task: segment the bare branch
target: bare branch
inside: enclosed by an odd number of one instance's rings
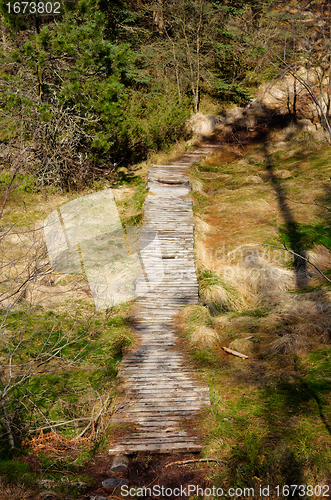
[[[309,264],[313,266],[327,281],[331,283],[331,280],[316,266],[308,259],[290,249],[288,249],[285,245],[282,247],[270,244],[266,244],[266,242],[264,245],[287,251],[288,252],[295,256],[296,256],[305,261]]]

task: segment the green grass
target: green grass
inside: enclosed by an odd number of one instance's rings
[[[331,476],[331,454],[329,444],[331,433],[331,351],[328,340],[330,294],[328,285],[315,276],[305,290],[290,289],[281,293],[278,300],[265,304],[258,295],[253,296],[247,283],[241,292],[242,303],[211,317],[207,307],[197,306],[182,311],[179,326],[185,338],[189,339],[195,329],[204,326],[215,329],[219,339],[208,348],[188,347],[199,374],[209,383],[212,406],[202,423],[206,437],[205,457],[218,456],[227,462],[214,470],[213,483],[223,486],[254,487],[256,492],[262,483],[272,486],[289,484],[329,484]],[[316,206],[314,202],[330,207],[331,195],[326,183],[331,167],[329,147],[310,144],[303,149],[300,137],[288,143],[287,149],[277,151],[271,155],[273,172],[289,170],[292,176],[276,181],[286,198],[287,214],[279,201],[275,188],[268,180],[264,148],[257,145],[251,146],[244,157],[236,157],[225,148],[217,155],[192,167],[192,176],[202,183],[204,195],[193,193],[194,212],[214,229],[198,238],[195,245],[202,245],[209,260],[199,262],[203,269],[199,274],[200,293],[218,286],[233,287],[233,282],[226,282],[221,272],[223,266],[241,266],[240,249],[253,245],[263,251],[263,243],[267,241],[281,245],[279,238],[289,247],[299,239],[305,250],[315,249],[319,244],[331,250],[330,216],[327,210]],[[239,342],[252,335],[250,357],[244,361],[225,353],[220,346],[230,346],[232,341]],[[289,334],[307,340],[307,346],[296,352],[276,351],[273,346]],[[292,259],[281,258],[272,252],[265,256],[267,266],[277,265],[283,268],[293,269]],[[239,249],[235,260],[228,259],[224,251],[217,253],[225,245],[228,252]],[[296,234],[288,234],[291,227],[285,219],[286,215],[295,223]],[[262,177],[259,183],[254,184],[245,179],[258,174]],[[278,498],[274,489],[269,498]],[[310,202],[310,205],[292,202]]]
[[[217,453],[227,460],[227,466],[218,472],[218,481],[229,486],[234,484],[242,487],[257,486],[259,480],[273,485],[288,484],[289,479],[296,484],[299,479],[306,484],[318,483],[328,477],[331,454],[328,444],[330,436],[330,420],[327,416],[331,413],[330,383],[325,381],[325,357],[318,367],[309,370],[310,359],[303,363],[297,377],[293,380],[283,374],[279,377],[276,372],[265,382],[250,383],[250,366],[242,367],[242,361],[227,361],[218,353],[219,361],[211,366],[205,357],[199,357],[194,353],[193,358],[200,363],[200,368],[208,376],[212,404],[211,411],[206,423],[207,441],[205,456]],[[220,362],[222,367],[221,374],[217,367]]]
[[[36,188],[36,180],[33,175],[25,174],[17,174],[13,182],[12,187],[15,187],[15,192],[20,193],[25,192],[29,193],[33,192]],[[12,180],[12,173],[1,172],[0,175],[0,185],[4,191],[4,187],[8,185]]]
[[[307,251],[311,249],[316,245],[322,245],[331,250],[331,227],[323,223],[312,224],[298,223],[297,226],[298,232],[300,235],[302,243]],[[279,229],[279,236],[282,241],[290,248],[290,242],[289,238],[288,233],[285,226],[281,225]]]
[[[33,375],[11,392],[9,402],[14,401],[15,410],[11,418],[21,420],[20,432],[17,436],[18,441],[30,428],[46,425],[47,420],[58,421],[68,421],[78,418],[84,418],[90,415],[93,407],[98,401],[97,393],[104,400],[108,392],[111,401],[116,397],[116,381],[118,365],[126,348],[131,345],[133,339],[129,324],[126,318],[127,305],[122,307],[118,306],[108,317],[103,313],[98,313],[86,318],[85,315],[71,317],[66,314],[59,314],[31,308],[27,310],[10,312],[4,320],[2,327],[6,332],[6,343],[1,343],[0,354],[2,361],[6,363],[11,351],[15,350],[15,354],[12,358],[14,381],[19,381],[22,374],[19,365],[26,363],[33,367],[35,358],[40,363],[49,356],[55,355],[55,359],[39,369],[33,368]],[[86,421],[78,421],[78,428],[75,422],[56,428],[65,437],[72,437],[86,426]],[[40,352],[45,352],[45,357],[40,357]],[[34,410],[39,407],[39,414]],[[22,405],[17,403],[21,399]]]

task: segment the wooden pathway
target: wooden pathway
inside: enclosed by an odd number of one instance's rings
[[[137,299],[134,316],[135,329],[141,340],[139,347],[124,358],[121,365],[120,374],[125,384],[126,394],[123,405],[112,418],[113,423],[132,422],[135,426],[134,432],[120,437],[109,449],[110,454],[129,454],[140,451],[161,453],[176,452],[200,452],[203,446],[198,437],[191,436],[184,429],[184,420],[194,420],[198,410],[210,404],[208,388],[204,386],[194,378],[194,371],[179,350],[173,317],[184,305],[198,303],[198,286],[194,263],[194,231],[192,201],[184,197],[190,190],[189,179],[186,173],[188,167],[202,157],[213,152],[216,146],[207,145],[185,155],[170,166],[153,166],[149,171],[147,186],[150,192],[147,197],[144,206],[144,225],[156,230],[162,253],[163,281],[143,298]]]

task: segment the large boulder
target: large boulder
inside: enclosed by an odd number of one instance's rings
[[[203,137],[208,137],[213,134],[217,127],[217,120],[215,116],[211,115],[205,115],[202,113],[197,113],[189,120],[187,124],[189,129],[195,134],[197,134]]]

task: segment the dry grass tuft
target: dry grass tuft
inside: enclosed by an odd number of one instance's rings
[[[192,178],[190,182],[192,187],[192,190],[195,192],[203,193],[203,183],[197,179],[193,178]]]
[[[202,300],[213,303],[229,310],[241,310],[250,307],[255,307],[261,303],[274,305],[282,301],[285,292],[293,288],[295,283],[294,272],[281,267],[263,257],[259,248],[254,246],[243,246],[217,260],[213,260],[211,255],[203,241],[196,241],[197,256],[200,266],[211,270],[218,278],[218,282],[208,285],[201,289],[200,294]]]
[[[310,346],[310,343],[304,336],[296,334],[286,334],[272,342],[270,346],[272,354],[298,354],[307,351]]]
[[[324,245],[319,245],[314,247],[312,251],[307,252],[307,256],[310,261],[317,267],[321,270],[325,270],[331,268],[331,253]],[[320,276],[318,272],[311,266],[309,268],[309,272],[316,277]]]
[[[246,177],[245,182],[259,183],[263,183],[263,179],[259,176],[261,175],[253,175]]]
[[[250,355],[253,351],[253,344],[252,340],[243,338],[238,338],[234,340],[229,344],[229,348],[234,350],[243,354]]]
[[[209,303],[214,305],[216,309],[225,310],[238,310],[242,307],[242,302],[239,296],[236,288],[227,286],[227,284],[219,284],[217,285],[211,285],[201,289],[200,293],[200,297],[205,303]]]
[[[283,169],[285,170],[279,170],[275,172],[275,176],[280,179],[285,179],[291,177],[293,175],[289,170]]]
[[[180,330],[184,331],[189,339],[189,342],[193,347],[202,349],[211,348],[216,344],[219,338],[218,331],[212,327],[214,323],[213,319],[210,314],[209,309],[200,305],[191,305],[193,306],[188,306],[180,310],[176,317],[178,326],[179,326]]]
[[[200,232],[199,237],[204,238],[206,235],[206,233],[209,233],[215,230],[215,228],[211,225],[202,219],[197,217],[195,220],[195,232],[196,230],[199,234]]]
[[[306,346],[317,348],[322,344],[330,345],[331,337],[331,302],[327,293],[322,290],[318,290],[303,295],[299,295],[293,298],[289,298],[279,309],[278,314],[270,316],[270,322],[278,325],[277,335],[287,336],[288,335],[300,336],[308,342]]]
[[[200,305],[191,305],[183,308],[177,313],[176,317],[179,324],[185,328],[192,322],[195,328],[210,323],[211,318],[209,312],[207,308]]]
[[[194,330],[190,338],[191,345],[201,348],[209,348],[213,346],[216,342],[218,338],[217,332],[213,328],[206,326],[201,326]]]

